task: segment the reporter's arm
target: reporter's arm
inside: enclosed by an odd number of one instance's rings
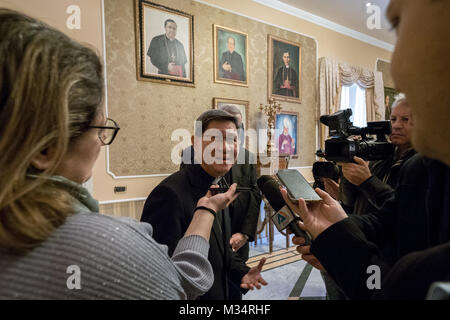
[[[186,231],[184,236],[197,235],[201,236],[209,241],[211,230],[216,213],[221,210],[225,208],[236,199],[239,194],[235,193],[237,185],[233,184],[226,193],[219,193],[214,196],[209,189],[205,196],[200,199],[197,204],[197,208],[194,213],[192,220],[189,226]]]
[[[379,209],[383,206],[384,202],[392,196],[395,191],[393,188],[386,183],[382,182],[377,176],[372,176],[368,179],[359,185],[359,189],[367,199],[375,208]]]
[[[235,193],[236,187],[234,183],[226,193],[220,193],[213,196],[211,190],[197,202],[197,207],[204,207],[195,210],[192,220],[183,237],[178,243],[173,253],[172,259],[180,275],[182,285],[186,292],[189,299],[193,299],[209,290],[213,284],[214,276],[210,262],[208,261],[209,241],[212,225],[215,217],[215,213],[229,205],[239,195]]]
[[[312,242],[311,249],[311,253],[315,255],[322,265],[342,289],[349,298],[366,300],[371,298],[374,291],[367,286],[367,280],[373,273],[367,273],[368,267],[374,265],[380,268],[380,276],[382,281],[389,271],[389,266],[382,258],[377,246],[367,240],[357,226],[348,218],[334,224],[324,231]]]

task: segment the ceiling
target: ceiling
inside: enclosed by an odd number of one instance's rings
[[[390,45],[394,45],[396,40],[395,32],[390,30],[390,25],[384,15],[390,0],[267,0],[273,4],[278,3],[285,11],[291,7],[293,12],[301,13],[301,11],[305,11],[310,14],[332,22],[331,25],[336,24],[345,27],[343,30],[350,29],[360,34],[377,39]],[[381,29],[376,29],[370,30],[367,26],[367,21],[371,15],[367,13],[366,3],[370,1],[371,4],[376,5],[381,9]]]

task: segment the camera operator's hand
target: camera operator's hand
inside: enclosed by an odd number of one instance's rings
[[[358,186],[371,177],[372,175],[368,166],[368,162],[365,161],[361,158],[354,156],[354,160],[356,163],[347,162],[342,164],[342,162],[338,163],[342,168],[343,175],[348,181],[354,185]]]
[[[320,201],[314,201],[307,204],[303,198],[298,198],[298,205],[295,205],[290,199],[285,188],[281,188],[282,195],[286,203],[293,211],[299,215],[303,222],[299,222],[301,228],[309,232],[314,240],[322,232],[335,223],[336,223],[348,217],[344,210],[336,200],[335,200],[327,193],[318,188],[315,189],[316,193],[323,199]]]
[[[322,178],[322,180],[324,184],[325,191],[331,195],[335,200],[339,200],[339,184],[337,183],[333,180],[329,178]]]

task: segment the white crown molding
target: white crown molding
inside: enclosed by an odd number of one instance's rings
[[[296,17],[318,25],[361,41],[392,52],[394,49],[394,45],[388,43],[380,40],[368,35],[336,23],[321,17],[300,9],[281,2],[277,0],[252,0],[252,1]]]
[[[203,0],[192,0],[194,1],[214,8],[237,15],[243,17],[248,18],[248,19],[262,23],[284,30],[297,34],[310,38],[314,40],[316,44],[316,57],[318,50],[317,52],[318,43],[317,39],[313,36],[308,34],[302,33],[295,30],[291,29],[275,24],[268,22],[264,20],[252,17],[223,7],[209,3]]]

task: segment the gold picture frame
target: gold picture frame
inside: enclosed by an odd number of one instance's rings
[[[301,44],[299,43],[276,37],[268,34],[268,99],[301,103]],[[289,67],[285,68],[286,60]]]
[[[144,0],[135,0],[136,54],[137,78],[139,80],[194,87],[194,58],[193,15]]]
[[[298,135],[299,131],[299,112],[282,111],[277,113],[275,117],[275,143],[278,149],[280,156],[290,156],[295,159],[298,158],[298,147],[299,139]],[[287,128],[287,132],[283,132],[286,126]],[[281,147],[280,145],[280,141],[283,140]],[[283,134],[283,137],[280,136]]]
[[[213,24],[213,41],[214,63],[214,82],[217,83],[225,84],[248,87],[249,79],[248,52],[248,34],[243,32],[226,27]]]

